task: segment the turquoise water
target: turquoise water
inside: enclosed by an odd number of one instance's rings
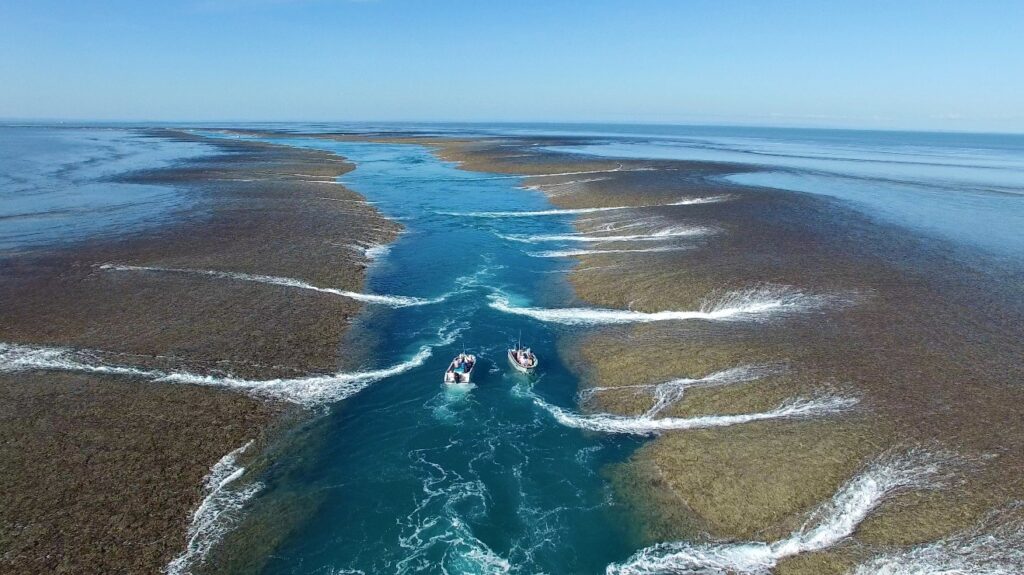
[[[117,182],[113,178],[134,170],[156,168],[212,152],[208,146],[148,137],[131,130],[94,127],[73,128],[0,126],[0,251],[113,235],[168,222],[175,210],[189,205],[189,196],[174,187]]]
[[[596,156],[644,159],[671,159],[739,163],[763,168],[726,177],[730,181],[745,185],[769,187],[834,197],[870,216],[967,248],[968,259],[979,249],[1018,266],[1024,264],[1024,140],[1024,134],[950,133],[812,129],[736,126],[521,123],[491,124],[455,123],[423,124],[349,123],[345,124],[270,125],[266,127],[288,130],[373,132],[413,130],[452,135],[552,137],[565,140],[548,149]]]
[[[466,172],[440,161],[422,147],[339,142],[297,138],[274,142],[333,151],[358,166],[340,180],[407,228],[370,269],[366,292],[444,300],[439,303],[405,307],[367,306],[340,349],[367,349],[372,355],[341,359],[346,370],[372,370],[405,363],[412,368],[378,380],[344,400],[325,407],[311,426],[311,441],[276,455],[258,479],[264,486],[248,511],[251,519],[294,494],[313,494],[318,502],[271,552],[263,573],[597,573],[646,544],[635,537],[638,518],[624,512],[604,473],[609,464],[623,461],[643,440],[626,436],[619,421],[615,433],[586,433],[555,417],[534,398],[562,407],[575,407],[578,377],[558,361],[557,340],[569,330],[589,329],[564,323],[647,321],[643,313],[614,310],[580,310],[564,278],[571,260],[530,256],[538,250],[579,247],[552,240],[533,244],[504,239],[529,236],[563,237],[572,232],[571,215],[507,218],[457,218],[445,212],[547,211],[552,207],[542,194],[518,188],[519,178]],[[784,187],[841,197],[871,214],[1014,257],[1021,256],[1021,149],[1015,137],[971,136],[958,143],[944,135],[891,135],[770,130],[702,132],[696,144],[675,128],[648,135],[607,129],[504,127],[493,131],[571,133],[584,139],[569,151],[624,156],[755,161],[765,170],[732,177],[746,183]],[[55,146],[37,141],[35,161],[5,172],[39,175],[6,181],[0,193],[9,192],[0,206],[31,226],[8,233],[17,246],[119,232],[168,217],[181,199],[177,191],[155,186],[153,203],[133,184],[107,184],[109,177],[127,170],[164,164],[180,156],[173,146],[152,145],[128,131],[83,131]],[[444,387],[441,375],[453,356],[464,350],[479,356],[474,386]],[[542,369],[532,380],[506,365],[505,349],[520,335],[539,355]],[[497,292],[515,306],[533,306],[543,321],[499,311],[488,304]],[[800,294],[750,294],[754,298],[779,298],[801,307]],[[81,205],[81,215],[58,216],[62,209]],[[448,131],[486,132],[480,127],[449,126]],[[410,362],[426,345],[431,355],[421,362]],[[15,211],[23,199],[39,209]],[[123,185],[128,199],[109,193]],[[678,319],[694,319],[695,312],[678,312]],[[0,159],[10,166],[13,152]]]
[[[492,232],[570,232],[567,218],[519,218],[515,221],[467,221],[436,213],[456,209],[470,211],[550,208],[542,194],[516,189],[517,180],[460,171],[419,147],[293,140],[289,144],[332,150],[358,165],[341,181],[373,202],[385,215],[399,219],[407,229],[371,270],[367,291],[427,297],[450,296],[441,304],[395,309],[369,309],[350,334],[355,341],[377,341],[378,365],[389,365],[410,356],[420,346],[449,337],[422,366],[378,382],[338,405],[321,422],[322,446],[317,452],[275,462],[277,470],[298,469],[269,473],[265,496],[314,490],[325,499],[273,554],[264,573],[594,573],[636,550],[626,522],[600,469],[629,455],[637,440],[617,436],[591,435],[562,426],[530,399],[531,390],[555,404],[573,406],[578,379],[559,362],[555,348],[556,328],[489,308],[486,297],[497,287],[517,301],[542,305],[572,301],[563,278],[569,263],[531,257]],[[514,372],[506,362],[505,349],[519,334],[540,356],[544,367],[534,381]],[[441,376],[451,358],[464,348],[479,357],[472,387],[444,387]]]

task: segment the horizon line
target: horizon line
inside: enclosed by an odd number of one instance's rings
[[[170,124],[184,125],[235,124],[405,124],[450,125],[456,124],[485,126],[506,125],[559,125],[590,126],[599,125],[748,128],[865,132],[986,135],[1024,136],[1024,131],[986,131],[974,129],[885,128],[881,127],[856,127],[848,125],[813,125],[733,122],[667,121],[575,120],[421,120],[403,119],[335,120],[309,119],[273,120],[238,119],[194,120],[118,119],[21,117],[0,117],[0,124],[63,124],[67,123],[86,125],[121,124],[125,125]]]

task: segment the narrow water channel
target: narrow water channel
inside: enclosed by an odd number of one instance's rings
[[[601,468],[626,458],[638,439],[585,432],[563,426],[531,400],[531,391],[558,405],[573,406],[578,380],[559,360],[555,344],[561,327],[498,311],[487,304],[496,290],[518,304],[560,306],[573,303],[564,272],[573,264],[559,259],[531,257],[523,247],[500,237],[498,233],[553,234],[572,232],[568,218],[460,219],[442,212],[461,211],[542,210],[551,206],[542,194],[517,188],[519,179],[467,172],[439,160],[423,147],[292,139],[286,144],[330,150],[357,164],[341,181],[405,225],[405,232],[377,260],[369,274],[367,292],[433,298],[447,296],[441,303],[400,308],[369,306],[352,330],[347,348],[359,342],[373,342],[367,368],[396,364],[414,355],[424,345],[432,346],[432,355],[419,366],[376,383],[331,408],[320,423],[318,446],[303,455],[302,473],[279,473],[261,498],[274,498],[274,492],[318,491],[316,511],[288,534],[264,569],[265,573],[596,573],[635,550],[627,524]],[[473,388],[446,388],[441,381],[447,362],[463,348],[481,358]],[[510,370],[504,349],[519,336],[537,352],[544,366],[532,380]]]

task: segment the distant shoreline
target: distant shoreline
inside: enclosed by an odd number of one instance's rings
[[[333,120],[274,120],[270,121],[235,119],[225,119],[200,121],[188,120],[104,120],[73,118],[9,118],[0,118],[0,127],[112,127],[128,129],[150,129],[156,127],[167,129],[209,128],[250,129],[243,126],[255,124],[267,126],[307,125],[311,124],[341,126],[340,131],[345,131],[345,127],[360,126],[372,127],[378,130],[412,126],[427,134],[429,127],[473,126],[478,127],[546,127],[569,126],[576,128],[594,126],[632,127],[723,128],[782,130],[817,132],[844,132],[904,134],[947,134],[954,136],[986,135],[1024,137],[1024,132],[1005,131],[953,130],[928,130],[924,129],[863,127],[832,125],[811,125],[669,121],[664,122],[596,121],[587,120],[568,122],[538,121],[513,121],[491,122],[478,120],[468,121],[425,121],[403,120],[357,121]]]

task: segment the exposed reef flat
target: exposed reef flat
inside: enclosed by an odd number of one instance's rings
[[[209,138],[183,131],[151,130],[149,137],[203,142],[217,149],[215,154],[167,168],[123,175],[124,180],[178,187],[196,200],[166,225],[123,236],[0,254],[0,343],[102,352],[104,361],[147,369],[267,378],[337,371],[341,355],[357,363],[359,349],[338,354],[350,320],[364,305],[359,301],[267,283],[224,280],[203,275],[111,271],[104,264],[220,271],[281,277],[351,292],[362,292],[367,248],[391,241],[400,228],[335,180],[353,166],[331,154],[255,142]],[[202,496],[203,478],[220,458],[254,438],[259,449],[286,414],[299,415],[300,409],[232,391],[116,375],[25,370],[0,372],[0,442],[4,471],[0,480],[0,571],[11,573],[157,572],[184,550],[186,528]]]
[[[851,539],[810,553],[779,557],[778,573],[841,573],[878,550],[930,542],[971,527],[990,511],[1024,498],[1024,387],[1020,344],[1024,336],[1019,270],[1007,270],[980,253],[967,265],[960,248],[873,220],[835,200],[818,196],[728,184],[719,177],[755,167],[697,162],[602,159],[548,151],[545,146],[581,142],[559,138],[446,138],[409,134],[319,136],[433,146],[439,156],[474,171],[525,176],[525,185],[544,191],[565,215],[575,215],[576,237],[558,238],[594,249],[565,254],[580,261],[569,277],[579,297],[592,306],[646,312],[705,309],[803,296],[800,312],[745,322],[664,322],[588,328],[566,340],[566,360],[584,374],[584,405],[588,413],[641,417],[658,402],[654,386],[678,378],[698,378],[740,366],[769,364],[778,368],[762,377],[727,385],[692,388],[660,407],[659,417],[739,414],[764,411],[796,398],[832,393],[859,398],[857,408],[836,417],[769,421],[697,431],[665,432],[641,448],[629,462],[608,471],[644,521],[650,543],[686,538],[776,541],[795,530],[869,459],[901,447],[925,445],[955,453],[965,461],[954,484],[943,489],[910,492],[881,503],[856,526]],[[517,237],[526,250],[541,250],[555,238]],[[670,244],[681,249],[637,252],[635,248]],[[702,233],[672,234],[682,228],[701,229]]]

